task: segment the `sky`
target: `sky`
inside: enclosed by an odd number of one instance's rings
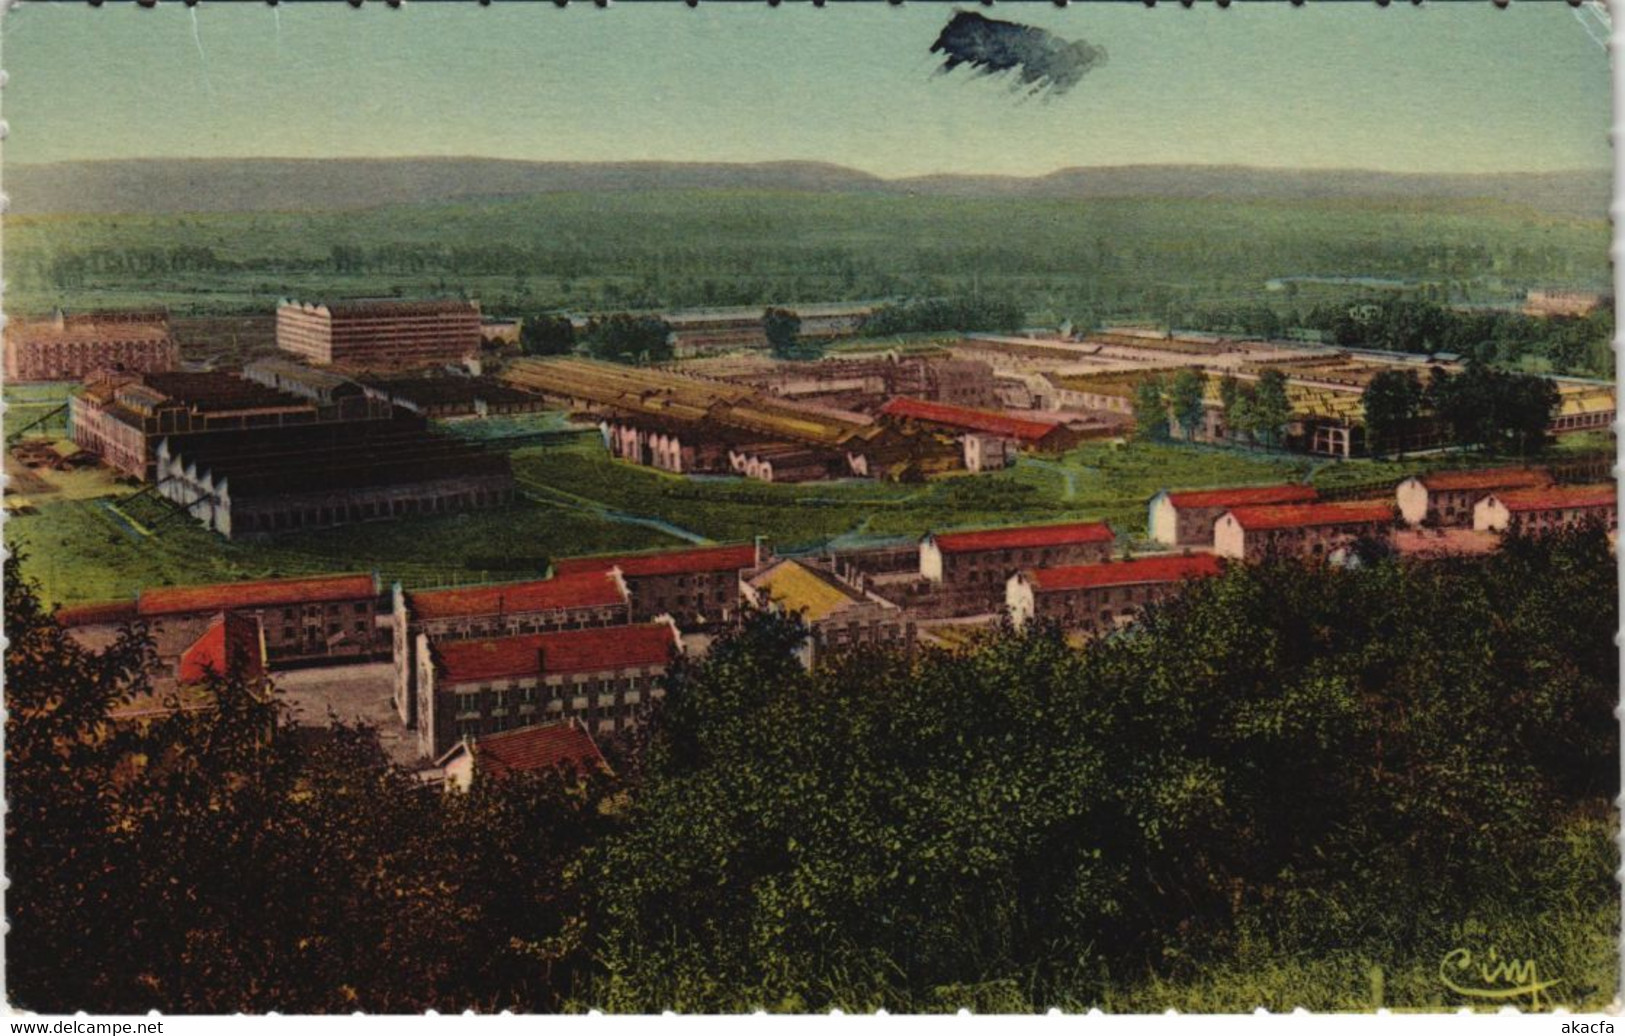
[[[1503,10],[1483,2],[1259,4],[1142,7],[1139,3],[1003,3],[982,11],[1106,48],[1109,60],[1066,95],[1038,100],[964,69],[943,76],[928,48],[954,10],[946,4],[699,4],[527,4],[409,3],[397,10],[383,5],[204,3],[195,8],[168,0],[149,10],[126,4],[24,4],[0,21],[0,61],[9,76],[0,103],[9,130],[3,158],[16,163],[143,157],[348,157],[468,155],[537,160],[826,161],[889,177],[939,173],[1036,175],[1071,166],[1184,163],[1429,172],[1539,171],[1609,167],[1610,85],[1606,53],[1566,4],[1520,1]]]

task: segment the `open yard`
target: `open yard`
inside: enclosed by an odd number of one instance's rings
[[[553,557],[762,538],[783,553],[903,541],[940,529],[1074,520],[1109,520],[1128,546],[1143,546],[1147,500],[1159,490],[1303,480],[1334,490],[1392,482],[1415,470],[1468,463],[1466,459],[1434,456],[1401,462],[1331,461],[1176,444],[1089,444],[1060,457],[1023,457],[1013,468],[989,475],[951,477],[923,484],[891,484],[862,480],[775,486],[736,478],[677,476],[611,459],[595,433],[572,432],[560,414],[535,414],[499,420],[451,422],[446,430],[509,447],[521,497],[506,508],[460,515],[426,516],[286,535],[273,541],[226,541],[201,529],[157,499],[112,480],[106,472],[38,473],[45,482],[68,480],[57,492],[28,494],[37,511],[8,520],[5,542],[29,555],[28,571],[41,582],[47,600],[64,604],[129,596],[143,587],[366,569],[413,587],[524,578],[544,573]]]

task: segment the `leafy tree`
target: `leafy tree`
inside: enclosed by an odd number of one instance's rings
[[[567,355],[573,351],[576,343],[576,335],[574,325],[568,317],[561,314],[532,314],[522,319],[519,337],[521,352],[527,356]]]
[[[786,309],[769,307],[763,314],[763,325],[772,355],[776,358],[785,360],[816,359],[820,351],[814,346],[800,339],[801,319],[795,312]]]
[[[1374,453],[1386,452],[1402,444],[1402,437],[1417,417],[1422,404],[1423,392],[1420,380],[1413,371],[1387,368],[1374,375],[1362,394],[1368,448]]]
[[[584,339],[588,354],[598,359],[630,364],[666,361],[672,357],[671,325],[657,317],[617,313],[608,316],[591,320],[586,328]]]
[[[1169,410],[1163,377],[1159,375],[1145,378],[1136,384],[1133,402],[1136,437],[1154,441],[1165,440],[1169,434]]]
[[[806,673],[793,658],[805,631],[792,618],[755,617],[677,675],[627,819],[594,854],[610,1009],[939,1010],[967,1005],[1014,1010],[1095,1003],[1152,975],[1194,978],[1263,944],[1284,958],[1350,953],[1433,973],[1466,916],[1537,919],[1578,900],[1604,918],[1614,900],[1608,867],[1555,880],[1548,875],[1583,829],[1591,859],[1608,848],[1606,824],[1576,827],[1616,791],[1616,591],[1601,528],[1513,543],[1494,556],[1417,564],[1374,553],[1353,569],[1284,561],[1234,568],[1147,611],[1135,627],[1075,652],[1055,628],[1001,629],[962,653],[851,653]]]
[[[1204,397],[1206,382],[1205,376],[1199,371],[1187,368],[1175,374],[1168,389],[1168,404],[1173,416],[1187,441],[1193,439],[1197,430],[1201,428],[1204,415]]]
[[[176,711],[138,724],[112,718],[114,708],[155,690],[159,674],[146,631],[134,627],[100,652],[82,648],[46,613],[14,557],[6,560],[7,867],[11,885],[8,980],[13,1003],[48,1013],[297,1011],[558,1010],[597,972],[588,938],[588,890],[573,879],[585,849],[616,821],[606,805],[618,791],[615,780],[596,774],[584,783],[555,774],[487,783],[449,797],[386,761],[374,731],[339,725],[319,736],[289,727],[280,707],[228,672],[208,680],[209,708]]]

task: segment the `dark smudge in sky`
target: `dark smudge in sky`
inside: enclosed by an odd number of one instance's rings
[[[1075,87],[1086,73],[1106,61],[1106,51],[1085,41],[1068,41],[1041,29],[1012,22],[990,19],[976,12],[960,11],[955,14],[930,48],[931,52],[945,54],[942,71],[949,72],[966,63],[984,76],[1014,71],[1016,89],[1025,89],[1029,95],[1047,92],[1051,96],[1063,95]]]

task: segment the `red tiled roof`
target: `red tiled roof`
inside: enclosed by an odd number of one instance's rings
[[[367,573],[330,576],[254,581],[194,586],[152,588],[141,591],[138,608],[140,615],[145,616],[367,599],[376,595],[374,577]]]
[[[996,412],[932,402],[909,397],[894,397],[881,407],[882,414],[959,427],[981,432],[1013,438],[1026,442],[1039,441],[1059,427],[1058,423],[1017,418]]]
[[[100,602],[61,608],[54,615],[59,625],[69,628],[90,625],[130,623],[139,617],[135,600]]]
[[[938,549],[945,553],[987,550],[1055,546],[1089,543],[1111,543],[1115,535],[1105,522],[1087,522],[1005,528],[931,534]]]
[[[473,743],[476,764],[492,777],[500,778],[512,773],[545,771],[568,765],[578,773],[585,773],[593,768],[604,768],[606,763],[597,745],[585,729],[574,721],[521,728],[481,737]]]
[[[755,545],[746,544],[687,549],[652,553],[595,556],[560,559],[554,563],[555,576],[588,572],[604,572],[617,567],[627,576],[645,576],[742,570],[756,566],[757,556]]]
[[[1494,494],[1494,498],[1510,511],[1515,512],[1585,508],[1613,507],[1617,505],[1617,488],[1612,484],[1590,486],[1563,486],[1540,489],[1526,489]]]
[[[600,671],[665,664],[670,661],[677,645],[675,630],[669,624],[655,623],[630,626],[606,627],[466,641],[443,641],[435,644],[444,681],[454,684],[490,679]]]
[[[1222,572],[1223,560],[1212,554],[1144,556],[1125,561],[1032,570],[1028,575],[1033,586],[1040,591],[1055,591],[1149,583],[1171,583],[1185,579],[1215,576]]]
[[[1394,505],[1387,503],[1352,502],[1328,502],[1235,508],[1229,512],[1245,529],[1264,530],[1355,523],[1376,523],[1389,522],[1394,519]]]
[[[1491,468],[1484,469],[1436,472],[1420,476],[1419,480],[1426,489],[1434,491],[1508,489],[1545,486],[1552,482],[1552,476],[1543,468]]]
[[[1311,485],[1276,485],[1275,486],[1219,488],[1206,490],[1168,492],[1168,499],[1177,508],[1237,507],[1311,502],[1318,499],[1318,491]]]
[[[203,683],[210,671],[223,676],[238,676],[245,680],[252,680],[264,674],[264,660],[258,620],[229,612],[218,616],[205,633],[181,654],[177,679],[184,685]]]
[[[433,620],[447,617],[509,613],[543,612],[566,609],[620,605],[627,601],[621,585],[605,571],[595,570],[558,576],[552,579],[412,592],[408,595],[411,609],[419,620]]]

